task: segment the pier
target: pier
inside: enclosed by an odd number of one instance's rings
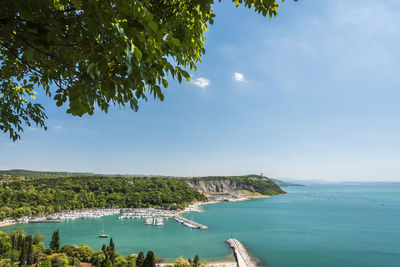
[[[204,225],[198,223],[190,220],[186,218],[182,217],[178,214],[174,216],[174,219],[179,222],[183,224],[188,227],[193,228],[197,228],[203,230],[208,230],[208,227]]]
[[[232,239],[227,240],[228,245],[233,249],[234,255],[236,259],[237,265],[239,267],[257,267],[257,265],[251,257],[245,248],[242,243],[235,239],[231,238]]]
[[[61,220],[29,220],[29,223],[60,223],[63,221]]]

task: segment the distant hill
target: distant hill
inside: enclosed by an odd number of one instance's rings
[[[68,177],[169,177],[171,176],[155,175],[133,174],[101,174],[89,172],[62,172],[40,171],[35,171],[19,169],[14,169],[12,170],[0,170],[0,178],[14,178],[12,179],[21,178],[27,178],[50,179]],[[237,176],[235,177],[249,178],[268,179],[272,181],[281,187],[294,186],[302,186],[301,184],[283,181],[281,180],[269,178],[262,176],[254,174],[242,176]],[[215,177],[200,177],[206,179],[215,179],[213,178],[222,179],[230,179],[236,176],[219,176]],[[174,177],[177,178],[191,179],[193,177]]]
[[[94,176],[98,176],[127,177],[163,177],[160,175],[155,175],[133,174],[100,174],[89,172],[62,172],[40,171],[35,171],[19,169],[14,169],[12,170],[0,170],[0,177],[9,178],[37,178],[46,179],[68,177],[79,177]]]
[[[284,181],[280,180],[271,179],[281,186],[286,186],[278,182],[283,182],[285,185],[285,183],[291,186],[295,185],[314,186],[400,186],[400,181],[329,181],[318,179],[299,179],[283,178]]]
[[[19,178],[50,178],[70,177],[79,176],[91,176],[95,175],[94,173],[90,173],[86,172],[87,173],[71,172],[56,172],[38,171],[34,171],[18,169],[15,169],[11,170],[0,170],[0,177]]]
[[[303,184],[290,182],[284,181],[278,179],[272,178],[269,179],[271,180],[277,184],[281,187],[294,186],[304,186]]]

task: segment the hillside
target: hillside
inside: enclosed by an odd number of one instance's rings
[[[206,194],[223,194],[237,198],[243,197],[243,193],[267,195],[275,195],[285,193],[276,183],[267,178],[255,175],[241,176],[226,176],[193,178],[181,177],[135,177],[103,176],[87,173],[51,172],[43,172],[20,170],[0,171],[4,181],[0,185],[0,220],[10,216],[17,218],[22,216],[44,214],[60,211],[87,208],[126,207],[149,207],[184,208],[188,203],[207,200]]]
[[[194,188],[198,191],[202,193],[233,193],[240,190],[246,190],[251,192],[255,192],[259,193],[263,195],[275,195],[285,193],[275,182],[268,178],[262,176],[254,175],[249,175],[247,176],[220,176],[210,177],[188,178],[184,178],[182,179],[184,183]]]
[[[0,179],[14,178],[38,178],[49,179],[53,178],[76,177],[102,177],[106,176],[111,177],[168,177],[170,176],[156,175],[132,174],[101,174],[89,172],[63,172],[41,171],[35,171],[19,169],[13,169],[11,170],[0,170]],[[248,175],[246,176],[227,176],[205,177],[201,177],[201,179],[210,179],[208,178],[225,179],[223,178],[231,179],[241,177],[266,178],[258,175]],[[299,184],[291,183],[276,179],[268,178],[268,179],[272,181],[281,187],[292,186],[302,186]],[[180,178],[189,179],[185,177],[178,177]]]
[[[66,178],[46,179],[36,179],[16,181],[0,184],[0,221],[8,217],[18,218],[24,216],[28,216],[53,213],[54,212],[87,208],[107,208],[144,207],[183,208],[188,204],[197,201],[206,201],[207,199],[204,195],[176,179],[168,178],[126,178],[104,177],[64,177]]]
[[[18,169],[14,169],[12,170],[0,170],[0,177],[7,178],[56,178],[67,177],[88,176],[92,176],[97,175],[93,173],[67,172],[58,172],[38,171],[34,171]]]
[[[53,178],[76,177],[81,177],[85,176],[90,177],[102,177],[106,176],[115,177],[162,177],[162,175],[155,175],[133,174],[101,174],[89,172],[62,172],[40,171],[35,171],[19,169],[13,169],[11,170],[0,170],[0,178],[38,178],[49,179]]]

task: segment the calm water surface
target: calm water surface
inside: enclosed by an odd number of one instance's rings
[[[22,226],[29,235],[40,231],[47,237],[46,243],[50,242],[51,235],[54,230],[60,229],[62,244],[87,244],[98,250],[106,240],[97,237],[103,231],[113,237],[118,251],[125,255],[142,251],[153,250],[157,256],[169,259],[181,256],[192,257],[197,253],[201,258],[216,259],[228,257],[232,253],[224,241],[233,236],[243,243],[262,266],[308,266],[400,266],[400,187],[343,187],[293,187],[285,188],[288,194],[280,196],[243,202],[226,203],[204,206],[204,212],[187,214],[187,217],[210,227],[210,231],[202,231],[185,227],[171,219],[163,226],[146,226],[142,220],[118,220],[116,216],[109,216],[97,219],[89,219],[70,221],[59,224],[28,224]],[[3,230],[10,231],[18,227],[13,226]]]

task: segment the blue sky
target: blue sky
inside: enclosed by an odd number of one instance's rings
[[[262,172],[267,176],[280,178],[321,179],[334,181],[359,180],[400,181],[400,49],[400,7],[397,1],[364,0],[302,0],[283,4],[277,18],[269,20],[243,7],[235,8],[233,3],[226,1],[214,6],[217,17],[207,36],[206,51],[196,73],[192,73],[192,83],[170,82],[170,87],[165,92],[165,100],[142,102],[138,113],[125,109],[114,108],[107,114],[99,112],[92,116],[72,117],[65,113],[66,108],[57,108],[54,102],[40,95],[38,99],[46,108],[49,119],[47,132],[34,128],[26,128],[20,142],[13,143],[4,135],[0,136],[0,169],[19,168],[37,170],[66,171],[87,171],[101,173],[134,173],[188,176],[207,175],[236,175]]]

